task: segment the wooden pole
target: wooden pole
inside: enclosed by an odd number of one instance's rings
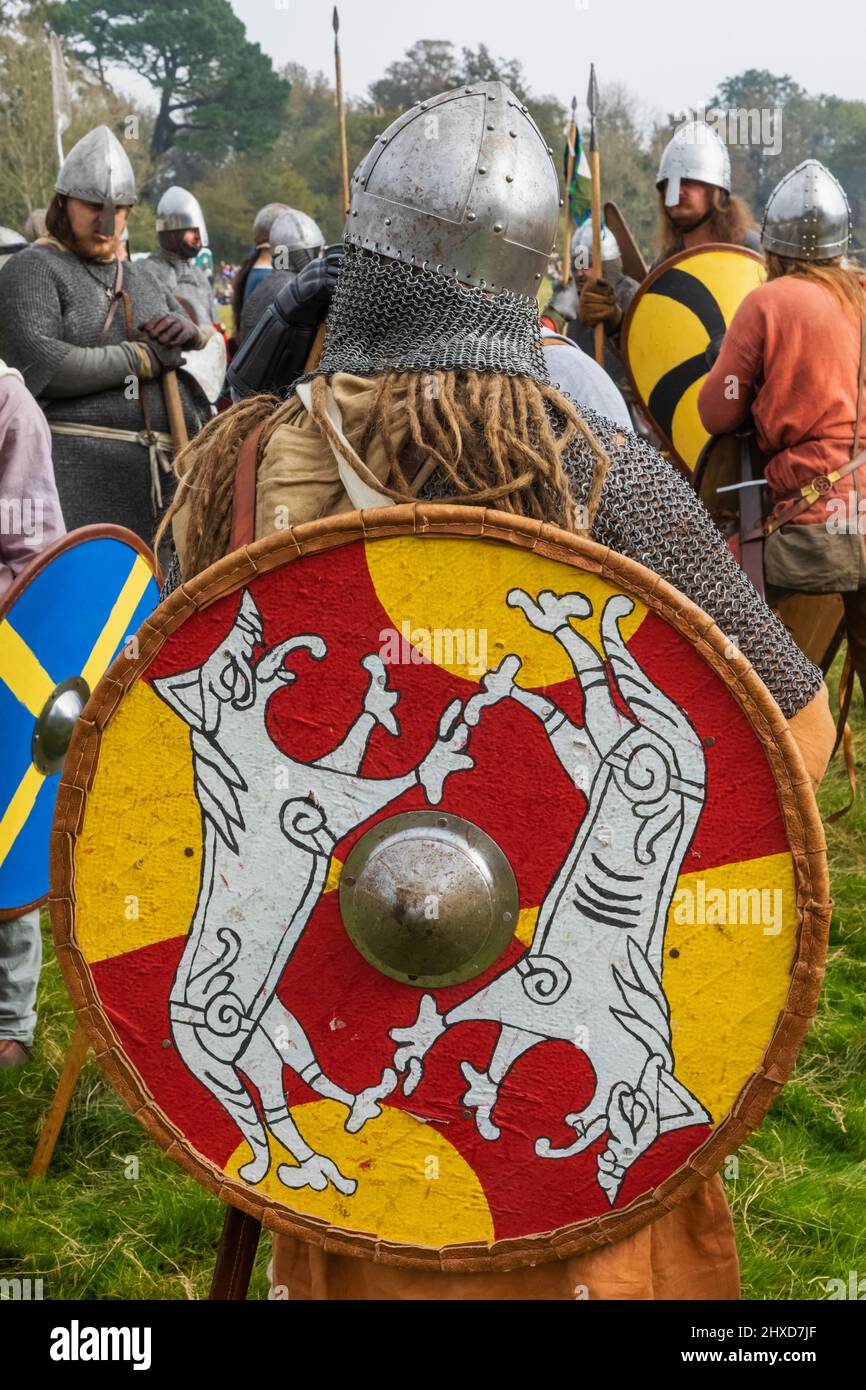
[[[27,1172],[28,1179],[44,1176],[50,1163],[69,1104],[89,1048],[88,1037],[79,1023],[72,1038],[61,1075],[50,1106],[42,1126],[33,1159]]]
[[[601,207],[599,153],[597,149],[589,153],[589,161],[592,178],[592,256],[594,275],[597,279],[602,279],[601,238]],[[604,366],[604,323],[597,323],[594,330],[595,338],[594,346],[596,362]]]
[[[163,371],[160,378],[172,442],[173,451],[175,458],[188,442],[188,437],[180,395],[177,374],[174,370]]]
[[[225,1212],[223,1228],[208,1301],[242,1301],[246,1299],[255,1258],[261,1234],[261,1225],[258,1219],[229,1205]]]
[[[326,334],[326,323],[322,322],[317,330],[316,335],[306,362],[304,372],[307,374],[314,371],[317,367],[323,351]]]
[[[334,51],[335,55],[336,91],[340,145],[342,192],[343,196],[344,212],[348,213],[350,201],[350,191],[346,123],[342,81],[341,58],[339,44],[339,19],[338,10],[335,5],[333,12],[333,26],[335,37]]]
[[[596,118],[599,102],[599,95],[594,66],[592,63],[587,100],[590,113],[590,143],[588,158],[591,176],[592,254],[594,280],[602,280],[601,233],[601,201],[600,158],[597,141]],[[596,362],[600,365],[604,366],[604,323],[598,323],[595,327],[595,338],[594,345]]]
[[[571,250],[572,224],[570,202],[571,186],[573,181],[576,158],[577,128],[576,116],[577,98],[573,95],[571,106],[571,119],[568,131],[568,154],[566,168],[565,212],[564,225],[563,285],[568,287],[571,277]]]

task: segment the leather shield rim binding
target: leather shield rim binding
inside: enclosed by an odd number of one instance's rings
[[[620,334],[621,356],[631,389],[657,435],[662,441],[671,463],[683,473],[687,481],[691,482],[694,470],[682,459],[669,437],[660,427],[651,413],[635,380],[628,355],[628,341],[635,312],[645,296],[660,277],[681,262],[709,252],[727,252],[741,255],[760,264],[764,263],[763,257],[749,248],[728,243],[709,242],[674,254],[649,271],[641,283],[625,313]]]
[[[155,555],[139,536],[126,528],[110,524],[91,524],[66,533],[39,552],[30,565],[15,578],[12,584],[0,600],[0,624],[4,621],[29,586],[57,556],[79,544],[99,539],[116,539],[125,543],[149,563],[157,583],[161,587],[162,577]],[[0,907],[0,923],[13,920],[46,904],[49,895],[43,894],[31,902],[16,908]]]
[[[181,586],[140,628],[138,659],[118,658],[101,681],[77,724],[59,789],[52,836],[50,909],[57,951],[74,1009],[108,1078],[150,1135],[198,1182],[226,1202],[259,1219],[265,1229],[301,1239],[328,1252],[371,1259],[388,1265],[460,1273],[504,1271],[575,1255],[624,1238],[678,1205],[706,1180],[760,1123],[789,1075],[816,1008],[823,972],[831,906],[824,834],[811,783],[783,714],[743,654],[731,651],[727,637],[701,609],[641,564],[550,524],[466,505],[415,503],[342,514],[289,529],[241,548]],[[171,634],[193,613],[290,561],[353,543],[412,535],[420,537],[467,537],[505,543],[595,574],[628,592],[673,625],[696,649],[731,691],[765,748],[775,781],[793,860],[799,919],[796,956],[791,965],[789,991],[759,1069],[747,1080],[727,1115],[686,1162],[654,1189],[621,1209],[547,1232],[499,1241],[457,1243],[437,1248],[398,1243],[332,1225],[325,1219],[296,1213],[227,1174],[196,1151],[156,1105],[143,1080],[126,1055],[100,1003],[90,971],[75,938],[75,850],[98,761],[101,737],[125,696]]]

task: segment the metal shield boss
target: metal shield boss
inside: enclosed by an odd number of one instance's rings
[[[708,368],[705,352],[711,341],[725,332],[744,297],[766,277],[761,257],[745,248],[719,244],[710,244],[672,256],[648,274],[635,295],[626,316],[621,335],[622,351],[632,385],[652,424],[677,462],[692,471],[709,437],[700,420],[696,402]]]
[[[135,633],[159,600],[152,555],[134,534],[120,527],[92,526],[71,533],[47,549],[17,579],[0,603],[0,919],[12,917],[46,900],[49,884],[49,838],[59,778],[74,727],[90,695],[128,636]]]
[[[829,907],[821,822],[784,720],[747,663],[701,612],[640,566],[554,528],[478,508],[400,506],[313,523],[251,545],[183,585],[144,626],[138,662],[117,661],[97,690],[66,765],[53,836],[52,913],[60,958],[83,1022],[112,1081],[160,1143],[200,1182],[280,1230],[334,1250],[426,1268],[484,1270],[536,1263],[622,1237],[686,1197],[757,1125],[786,1077],[815,1006]]]

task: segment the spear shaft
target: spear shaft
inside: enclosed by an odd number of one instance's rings
[[[573,96],[571,106],[571,120],[568,130],[567,145],[568,151],[566,171],[565,218],[565,241],[563,259],[563,285],[569,286],[571,278],[571,236],[572,232],[570,199],[576,159],[577,125],[576,117],[577,103],[577,98]]]
[[[590,114],[590,140],[588,158],[591,176],[592,252],[593,275],[595,279],[602,279],[601,234],[601,200],[600,157],[597,140],[596,119],[599,103],[599,92],[593,63],[591,68],[587,100]],[[604,366],[604,326],[602,322],[595,325],[595,357],[598,364]]]
[[[341,165],[342,192],[344,212],[348,212],[350,200],[348,156],[344,98],[343,94],[341,60],[339,41],[339,13],[335,5],[332,20],[335,38],[334,46],[336,81],[336,98],[338,113]]]

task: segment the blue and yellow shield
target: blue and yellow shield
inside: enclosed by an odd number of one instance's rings
[[[119,527],[91,526],[73,532],[45,550],[8,591],[0,610],[0,918],[9,918],[46,900],[49,884],[49,839],[60,772],[74,723],[93,689],[130,634],[134,634],[159,602],[154,557],[134,534]]]

